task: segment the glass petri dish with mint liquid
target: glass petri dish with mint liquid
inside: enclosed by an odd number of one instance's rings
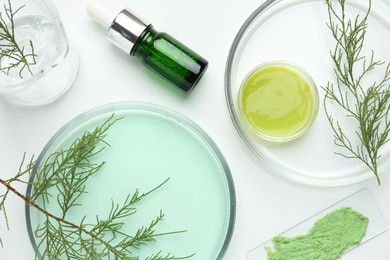
[[[65,149],[77,138],[101,125],[110,117],[121,118],[110,127],[104,140],[109,144],[97,157],[90,160],[105,161],[104,166],[86,182],[86,192],[79,200],[80,206],[74,207],[66,214],[67,220],[78,223],[84,218],[84,223],[95,223],[97,217],[107,216],[112,206],[112,200],[119,204],[123,203],[128,194],[132,194],[138,189],[140,194],[150,191],[162,183],[164,184],[137,204],[137,212],[124,220],[124,225],[120,231],[129,234],[134,234],[140,226],[147,226],[162,212],[165,218],[155,226],[155,233],[186,231],[179,233],[158,237],[155,242],[132,249],[132,255],[144,259],[159,252],[164,256],[169,253],[177,257],[194,255],[188,259],[198,260],[211,259],[221,259],[225,253],[232,235],[235,217],[235,191],[229,168],[222,154],[207,134],[191,121],[176,113],[161,107],[144,103],[131,103],[127,102],[108,105],[94,109],[75,118],[58,131],[47,144],[40,155],[30,181],[33,183],[36,172],[42,170],[42,164],[51,153]],[[32,207],[26,206],[26,217],[29,235],[33,246],[36,249],[40,242],[35,232],[45,222],[45,216]],[[57,201],[58,192],[53,187],[51,196],[45,204],[40,198],[36,201],[39,206],[57,215],[60,211]],[[34,190],[34,186],[29,184],[26,196],[30,197]],[[39,257],[44,246],[36,250]],[[59,259],[67,259],[63,254]]]

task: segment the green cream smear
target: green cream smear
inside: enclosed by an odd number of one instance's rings
[[[349,207],[343,207],[329,213],[325,216],[317,221],[306,235],[300,235],[293,237],[278,236],[271,239],[275,248],[265,247],[267,254],[268,260],[305,260],[309,259],[324,260],[333,260],[338,258],[348,249],[359,244],[365,234],[369,221],[367,217]]]
[[[314,82],[307,73],[294,65],[288,63],[278,62],[270,62],[259,66],[252,71],[245,79],[241,87],[239,99],[241,115],[249,125],[259,136],[271,141],[280,141],[293,139],[301,135],[313,122],[318,110],[318,94]]]

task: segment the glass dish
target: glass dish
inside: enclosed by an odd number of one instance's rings
[[[0,58],[0,94],[7,99],[20,104],[29,105],[43,105],[54,101],[64,94],[72,85],[76,78],[79,67],[79,54],[73,41],[69,40],[61,21],[61,18],[53,2],[49,0],[33,0],[29,1],[19,0],[11,0],[12,4],[9,8],[10,1],[6,0],[0,0],[0,5],[1,21],[2,25],[7,24],[12,30],[13,37],[4,37],[3,35],[7,35],[2,27],[0,31],[2,35],[0,43],[2,51]],[[5,9],[13,9],[15,13],[13,26],[9,26],[11,22],[8,16],[9,14]],[[18,47],[11,47],[14,45]],[[11,44],[13,38],[13,44]]]
[[[349,207],[365,216],[370,220],[365,234],[358,246],[372,239],[388,230],[388,226],[380,211],[377,207],[375,202],[367,189],[363,189],[345,198],[320,212],[287,230],[279,235],[290,237],[305,234],[310,230],[314,223],[332,211],[336,210],[343,207]],[[267,254],[265,248],[267,246],[273,248],[272,239],[249,251],[247,255],[248,260],[263,260],[267,259]],[[348,251],[353,249],[355,247],[351,247]]]
[[[221,153],[211,139],[195,124],[182,116],[164,108],[145,103],[117,103],[94,109],[75,118],[58,131],[45,147],[37,160],[37,167],[49,154],[66,147],[87,130],[91,130],[104,122],[114,113],[116,117],[124,117],[110,128],[105,139],[110,145],[100,156],[107,163],[89,181],[86,189],[88,193],[83,196],[82,207],[74,208],[67,215],[72,219],[80,220],[84,215],[94,224],[96,214],[105,215],[109,213],[112,198],[118,203],[124,200],[128,193],[132,193],[138,188],[141,193],[150,190],[169,178],[167,183],[146,199],[137,204],[137,212],[128,219],[137,226],[147,225],[162,211],[165,216],[163,221],[156,228],[156,232],[187,230],[187,232],[166,237],[157,238],[157,243],[137,251],[141,256],[159,252],[166,253],[170,252],[177,256],[186,256],[195,253],[194,260],[215,259],[222,259],[231,239],[235,217],[235,191],[229,168]],[[37,244],[34,232],[39,224],[44,221],[44,217],[33,208],[26,206],[26,217],[29,235],[35,249]],[[30,196],[33,187],[29,184],[26,196]],[[126,226],[123,231],[133,232]],[[56,207],[49,204],[45,207]],[[55,203],[55,194],[52,199]]]
[[[334,153],[339,151],[333,141],[333,134],[325,114],[323,104],[324,91],[320,88],[326,85],[328,81],[334,81],[332,63],[329,53],[333,43],[333,39],[326,25],[328,18],[327,8],[324,1],[310,0],[269,0],[252,13],[242,26],[234,39],[228,56],[225,73],[225,95],[229,112],[234,125],[242,140],[254,155],[274,172],[298,182],[321,186],[337,186],[350,184],[365,180],[374,176],[363,163],[358,160],[344,158]],[[311,75],[319,89],[320,102],[319,113],[310,130],[303,136],[293,141],[280,145],[269,144],[259,140],[245,128],[239,116],[238,103],[239,88],[247,73],[259,64],[270,60],[284,60],[295,64],[301,67]],[[390,1],[380,0],[373,0],[366,37],[365,48],[375,50],[375,57],[382,60],[390,61],[390,44],[384,44],[390,41]],[[379,161],[379,172],[385,172],[390,167],[390,144],[386,143],[381,152],[382,156]],[[346,9],[352,14],[360,13],[366,2],[359,0],[348,0]]]
[[[318,92],[314,82],[306,72],[296,65],[282,61],[270,61],[259,65],[246,76],[241,85],[238,96],[238,113],[244,126],[250,131],[264,141],[277,143],[288,142],[301,136],[309,130],[317,115],[319,103]],[[287,88],[281,88],[271,93],[267,92],[265,85],[254,87],[256,81],[263,82],[267,80],[269,85],[271,80],[275,82],[279,80],[271,75],[279,74],[283,74],[283,80],[286,81],[287,75],[294,75],[294,83],[301,79],[301,83],[292,84]],[[276,130],[273,126],[280,125],[281,121],[286,121],[287,114],[291,119],[291,112],[298,118],[294,122]],[[297,112],[295,100],[291,96],[295,97],[302,91],[301,98],[306,101],[298,106],[302,109]],[[260,117],[273,118],[270,120],[263,120],[273,125],[259,124],[255,121]],[[262,111],[262,113],[249,119],[246,115],[247,108],[252,113],[257,114],[253,111]],[[254,103],[249,99],[263,97],[268,96],[268,99]],[[259,71],[263,80],[259,80],[259,76],[255,76],[256,80],[250,84],[247,82],[255,75],[259,75]],[[264,109],[264,103],[269,102],[270,109]],[[269,71],[276,68],[277,72],[270,74]],[[274,113],[278,113],[278,120],[275,120]],[[268,71],[267,76],[264,76],[264,71]],[[286,104],[290,104],[282,108],[280,106]],[[263,95],[257,95],[262,90]],[[245,91],[246,93],[245,103],[244,101]],[[249,89],[257,89],[257,91],[251,90]],[[268,93],[264,95],[264,90]],[[306,117],[302,118],[303,113]],[[292,82],[291,78],[287,78]],[[307,86],[306,88],[301,86]]]

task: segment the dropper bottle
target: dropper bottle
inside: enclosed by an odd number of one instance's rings
[[[88,3],[88,14],[103,26],[108,29],[107,38],[118,47],[130,55],[140,58],[144,65],[177,87],[186,92],[190,92],[199,80],[207,68],[208,62],[202,57],[166,33],[156,31],[151,24],[142,19],[127,8],[117,13],[106,2],[95,0]]]

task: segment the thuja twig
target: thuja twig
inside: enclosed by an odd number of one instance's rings
[[[22,162],[20,165],[18,172],[14,177],[7,180],[6,181],[0,178],[0,183],[7,187],[11,188],[7,188],[3,194],[0,194],[0,212],[2,212],[4,216],[6,227],[8,229],[9,229],[9,225],[6,208],[5,207],[5,203],[10,191],[12,192],[15,190],[11,187],[11,183],[18,182],[27,183],[22,179],[24,175],[29,175],[31,171],[34,166],[34,158],[33,156],[27,165],[26,165],[24,170],[22,169],[26,158],[26,154],[24,154],[23,157]],[[2,240],[0,236],[0,245],[3,246]]]
[[[337,154],[347,158],[353,158],[361,160],[373,173],[376,177],[379,185],[380,183],[378,168],[378,161],[381,157],[380,150],[389,140],[390,126],[390,63],[383,62],[374,58],[374,51],[372,51],[370,57],[366,58],[362,53],[367,29],[367,20],[371,10],[371,0],[368,1],[368,8],[365,14],[362,18],[358,16],[353,20],[346,19],[346,5],[345,0],[337,0],[337,8],[332,4],[332,0],[325,0],[328,8],[329,20],[327,24],[336,42],[336,47],[329,53],[334,63],[334,72],[337,79],[336,85],[330,82],[324,87],[325,93],[324,104],[326,115],[334,134],[334,141],[336,145],[347,151],[347,153],[337,152]],[[358,127],[354,132],[359,140],[358,144],[353,143],[351,135],[347,134],[341,122],[335,119],[331,114],[328,108],[329,101],[332,101],[357,123]],[[363,85],[369,72],[376,72],[382,65],[386,66],[383,74],[378,80],[367,86]]]
[[[0,197],[0,209],[4,214],[8,226],[5,203],[8,196],[11,192],[44,216],[44,221],[34,232],[37,244],[37,257],[44,259],[59,259],[63,257],[70,259],[121,259],[138,260],[139,256],[134,255],[134,250],[156,241],[157,237],[181,233],[186,231],[180,231],[161,233],[155,233],[155,227],[165,218],[161,210],[159,215],[146,226],[140,226],[132,236],[122,231],[126,219],[137,212],[135,205],[164,185],[169,179],[147,192],[141,194],[137,188],[134,193],[128,195],[122,204],[118,204],[112,201],[110,212],[103,218],[97,215],[94,223],[86,223],[85,217],[78,223],[72,222],[67,219],[68,212],[71,208],[81,206],[78,199],[86,192],[85,187],[89,178],[98,172],[105,162],[96,164],[91,162],[94,156],[102,152],[108,144],[104,140],[108,130],[117,120],[112,117],[92,132],[86,132],[72,143],[68,149],[53,153],[37,166],[32,158],[23,171],[24,158],[16,176],[7,180],[0,179],[0,184],[6,189]],[[34,168],[36,173],[33,179],[33,193],[28,197],[24,196],[11,185],[15,182],[24,182],[21,177],[31,175]],[[45,205],[52,197],[53,193],[59,194],[55,197],[61,211],[61,215],[55,215],[45,209]],[[163,255],[159,252],[151,255],[145,259],[185,259],[192,256],[176,257],[170,253]]]
[[[22,73],[26,68],[30,74],[33,75],[31,67],[36,64],[36,55],[34,49],[33,42],[29,39],[29,45],[30,51],[26,51],[25,46],[20,46],[17,40],[15,33],[15,17],[18,12],[24,7],[24,5],[14,10],[11,4],[11,0],[8,0],[8,5],[4,4],[3,8],[4,10],[2,13],[0,10],[0,71],[8,76],[12,69],[19,69],[19,75],[22,79]]]

